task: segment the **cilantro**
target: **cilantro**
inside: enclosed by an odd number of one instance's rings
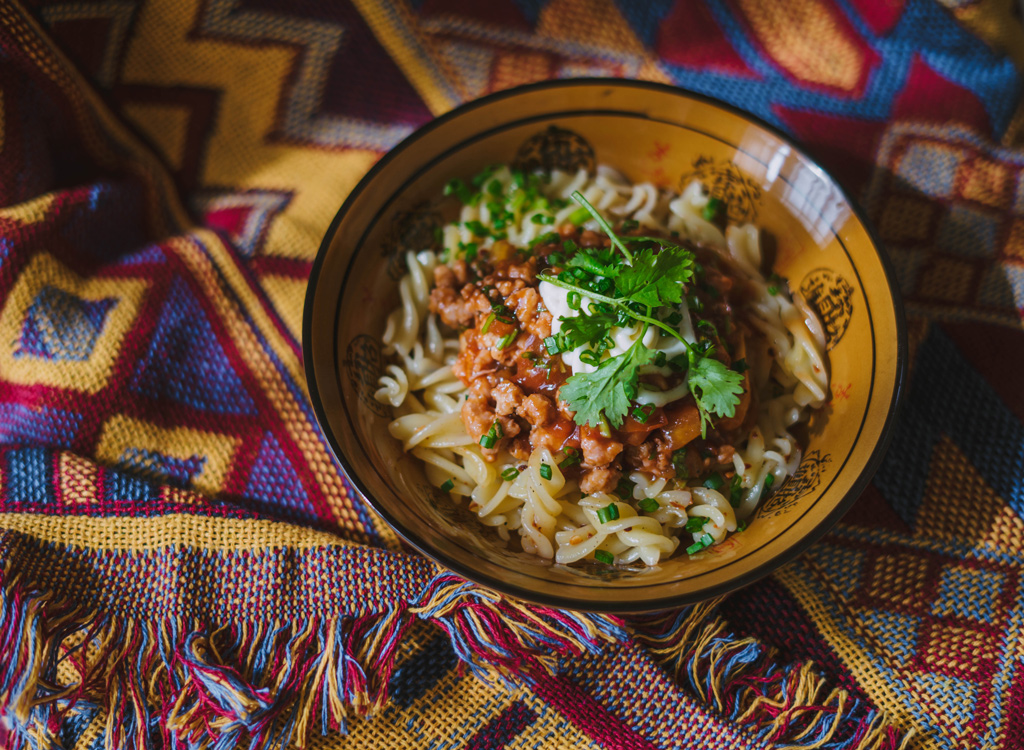
[[[613,249],[609,248],[594,248],[578,251],[567,263],[567,268],[580,268],[594,275],[613,278],[619,274],[618,260]]]
[[[562,318],[561,334],[570,349],[586,345],[596,345],[603,341],[609,334],[610,330],[617,322],[616,315],[599,312],[589,315],[579,315],[567,318]]]
[[[681,303],[683,295],[683,285],[692,278],[692,268],[694,257],[692,253],[678,246],[663,247],[657,254],[652,248],[644,248],[637,253],[631,265],[622,269],[615,280],[615,286],[621,297],[648,306],[654,307]]]
[[[701,418],[701,436],[706,438],[706,427],[710,420],[710,413],[729,418],[735,416],[735,408],[740,402],[739,396],[743,391],[741,374],[728,369],[723,363],[708,356],[691,359],[689,378],[689,388],[695,399]]]
[[[593,373],[579,373],[569,377],[559,392],[560,397],[575,413],[575,422],[580,425],[598,426],[606,419],[613,427],[620,428],[624,417],[630,410],[630,403],[637,394],[638,370],[653,359],[653,353],[642,345],[642,335],[626,352],[603,361]]]

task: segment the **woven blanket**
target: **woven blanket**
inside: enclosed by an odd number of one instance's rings
[[[1024,332],[1024,109],[1021,105],[1024,34],[1012,0],[718,0],[393,0],[33,0],[27,5],[0,1],[0,748],[629,748],[1018,749],[1024,747]],[[788,132],[837,176],[864,207],[898,273],[907,308],[912,362],[906,400],[887,459],[850,514],[810,550],[763,581],[720,600],[652,616],[619,618],[527,606],[467,583],[403,546],[341,474],[307,403],[298,337],[306,279],[320,239],[345,196],[374,162],[420,124],[484,93],[535,80],[585,75],[664,81],[724,99]],[[850,398],[849,385],[833,384],[832,399]]]

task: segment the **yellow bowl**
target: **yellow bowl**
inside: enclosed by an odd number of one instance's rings
[[[499,93],[465,105],[423,127],[383,158],[350,194],[326,233],[313,267],[304,309],[303,348],[309,389],[317,417],[346,473],[379,514],[414,547],[466,578],[526,600],[554,606],[607,612],[650,611],[696,601],[748,585],[797,555],[834,524],[862,492],[886,450],[906,368],[906,330],[894,273],[855,206],[827,173],[780,132],[724,104],[665,85],[598,79],[548,82]],[[557,565],[508,549],[463,508],[426,481],[421,465],[387,431],[391,411],[372,398],[385,363],[380,340],[387,314],[399,303],[397,283],[405,250],[429,248],[441,218],[433,206],[448,179],[468,176],[495,162],[547,168],[610,165],[635,182],[647,181],[679,189],[696,176],[727,204],[731,222],[753,221],[777,241],[775,270],[805,295],[827,326],[832,400],[812,416],[800,470],[763,503],[748,528],[698,556],[677,555],[650,569],[632,570]]]

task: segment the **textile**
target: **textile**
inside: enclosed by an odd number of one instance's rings
[[[789,2],[656,0],[335,0],[35,0],[26,6],[3,0],[0,17],[0,747],[231,747],[632,748],[1024,748],[1024,387],[1024,108],[1021,103],[1024,32],[1011,0],[793,0]],[[466,583],[403,546],[341,474],[307,404],[298,336],[305,282],[321,236],[344,197],[373,163],[420,124],[482,94],[530,81],[586,75],[633,77],[672,83],[723,99],[787,131],[821,161],[863,205],[898,273],[907,308],[912,359],[906,401],[890,451],[871,486],[844,520],[804,555],[759,583],[720,600],[655,616],[616,618],[529,607]],[[832,383],[832,399],[848,398],[852,384]]]

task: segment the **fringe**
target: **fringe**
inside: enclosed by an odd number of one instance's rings
[[[690,688],[700,700],[726,718],[746,728],[767,744],[804,750],[907,750],[915,731],[899,732],[885,714],[839,688],[831,688],[811,662],[779,666],[775,652],[753,638],[735,638],[727,632],[725,622],[714,613],[721,600],[714,600],[672,612],[630,619],[633,633],[680,683]]]
[[[110,749],[155,747],[222,750],[243,746],[255,750],[307,746],[313,732],[344,731],[349,715],[369,716],[385,704],[402,634],[418,619],[436,624],[449,635],[459,657],[480,677],[527,677],[552,672],[560,657],[599,651],[602,645],[626,638],[627,633],[618,619],[600,615],[531,608],[481,589],[449,573],[438,574],[415,601],[362,617],[314,617],[299,623],[240,623],[216,628],[196,620],[169,617],[158,621],[106,617],[24,586],[7,569],[0,576],[0,737],[9,732],[11,750],[57,748],[60,728],[67,718],[101,709],[106,714],[105,747]]]

